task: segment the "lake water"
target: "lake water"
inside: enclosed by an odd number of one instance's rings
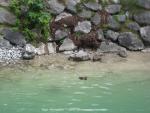
[[[122,70],[118,71],[106,70],[85,70],[79,71],[73,70],[51,69],[51,70],[39,68],[27,68],[22,70],[10,68],[11,69],[4,69],[0,71],[0,113],[150,113],[150,71],[146,70]],[[79,80],[79,76],[88,76],[87,80]]]

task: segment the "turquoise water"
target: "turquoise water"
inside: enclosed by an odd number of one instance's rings
[[[39,69],[29,69],[21,70],[5,69],[0,71],[0,113],[150,113],[150,76],[149,71],[136,70],[128,71],[115,72],[111,71],[80,72],[54,69],[53,70]],[[80,76],[86,76],[89,78],[85,81],[79,80],[78,77]]]

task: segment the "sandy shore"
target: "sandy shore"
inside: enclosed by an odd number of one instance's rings
[[[133,52],[129,52],[127,58],[122,58],[116,55],[112,54],[108,54],[103,56],[101,61],[97,62],[85,61],[87,62],[78,62],[68,61],[68,59],[64,56],[60,54],[43,56],[39,57],[39,56],[34,59],[35,60],[25,61],[21,61],[16,64],[7,65],[3,66],[1,64],[1,69],[8,67],[13,68],[22,68],[24,69],[28,67],[35,67],[47,69],[54,69],[52,68],[58,69],[56,68],[63,70],[75,70],[80,72],[81,71],[106,71],[110,70],[114,71],[121,70],[149,70],[150,66],[150,53]]]

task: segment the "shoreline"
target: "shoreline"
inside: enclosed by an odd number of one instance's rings
[[[121,70],[141,70],[149,70],[150,64],[150,53],[134,52],[128,52],[128,57],[126,58],[119,57],[118,55],[114,54],[106,54],[103,56],[102,57],[100,61],[93,62],[91,61],[83,61],[79,62],[71,61],[68,60],[65,55],[59,54],[48,55],[42,56],[37,56],[32,60],[20,60],[14,64],[9,64],[2,66],[1,64],[1,70],[5,68],[14,68],[18,69],[33,68],[44,69],[49,70],[53,69],[64,70],[71,70],[84,71],[88,70],[93,71],[101,71],[101,70],[105,71],[110,70],[114,71]]]

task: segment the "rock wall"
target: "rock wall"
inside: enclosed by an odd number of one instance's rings
[[[137,0],[135,6],[130,8],[123,5],[122,1],[116,0],[45,0],[47,9],[53,15],[54,19],[51,22],[51,26],[50,26],[52,34],[47,44],[41,44],[36,48],[31,45],[26,43],[24,36],[18,32],[14,32],[10,30],[6,30],[3,28],[12,28],[15,23],[16,18],[8,9],[9,4],[10,0],[0,0],[0,44],[0,48],[5,45],[9,43],[13,44],[15,46],[23,48],[23,58],[28,59],[34,58],[34,54],[41,55],[51,53],[60,52],[69,55],[69,59],[78,60],[99,60],[102,53],[116,53],[123,57],[127,57],[127,50],[132,51],[144,51],[148,52],[148,49],[150,45],[150,0]],[[130,3],[130,0],[126,1]]]

